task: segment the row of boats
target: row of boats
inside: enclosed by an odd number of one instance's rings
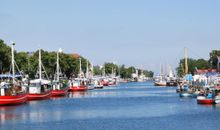
[[[100,89],[104,87],[105,86],[102,84],[96,86],[92,86],[92,84],[85,85],[81,84],[84,82],[79,80],[69,81],[71,82],[70,84],[63,82],[51,82],[46,80],[36,79],[38,80],[31,81],[29,85],[26,84],[22,85],[3,82],[1,84],[1,90],[0,101],[0,105],[13,105],[20,104],[24,103],[29,100],[41,100],[48,99],[51,97],[53,97],[64,96],[68,94],[68,92],[74,92],[85,91],[93,89]],[[106,82],[105,85],[106,86],[108,86]]]
[[[184,79],[186,80],[180,79],[178,79],[176,84],[176,92],[179,93],[180,98],[196,98],[198,104],[215,104],[220,103],[220,75],[218,74],[211,76],[208,77],[203,75],[197,75],[193,76],[189,75]],[[164,84],[159,85],[155,84],[156,81],[154,82],[155,86],[174,86],[172,85]],[[189,78],[190,77],[192,78]]]
[[[207,78],[206,76],[202,76],[202,75],[198,78],[200,79],[196,79],[195,80],[196,76],[193,76],[193,81],[187,81],[181,82],[178,86],[177,91],[179,94],[181,98],[188,97],[192,98],[196,98],[198,104],[215,104],[220,103],[220,76],[218,75],[212,76]]]
[[[48,77],[44,70],[42,69],[44,68],[41,61],[41,51],[39,48],[39,59],[38,72],[37,71],[38,77],[39,78],[31,80],[28,78],[21,78],[24,76],[20,75],[16,75],[15,72],[14,48],[14,43],[11,48],[12,60],[11,59],[12,65],[12,74],[1,74],[0,77],[0,105],[10,105],[21,104],[25,103],[29,100],[38,100],[49,99],[50,97],[65,96],[68,92],[85,91],[93,89],[99,89],[104,87],[102,86],[116,86],[117,82],[117,78],[115,76],[114,78],[110,77],[98,77],[87,79],[89,78],[83,78],[81,77],[69,80],[65,79],[66,78],[61,77],[61,73],[59,65],[59,52],[57,52],[57,60],[56,77],[53,81],[49,80],[43,78],[42,73],[44,72],[47,77]]]
[[[182,78],[176,78],[173,73],[171,69],[170,73],[168,75],[164,75],[161,70],[161,74],[155,77],[155,81],[154,82],[155,86],[177,86],[176,92],[179,93],[180,98],[188,97],[192,98],[196,98],[198,104],[211,104],[220,103],[220,73],[218,73],[216,69],[204,69],[198,70],[196,67],[194,76],[191,75],[193,74],[188,74],[188,63],[187,54],[187,50],[185,47],[185,51],[184,55],[185,55],[184,67],[181,63],[183,71],[183,73],[186,75]],[[220,61],[217,62],[220,63]]]

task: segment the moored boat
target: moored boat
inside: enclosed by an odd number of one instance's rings
[[[82,86],[71,86],[69,89],[70,92],[83,91],[87,91],[88,89],[88,87],[86,86],[80,85]]]
[[[19,91],[18,93],[17,89],[14,93],[13,90],[14,89],[11,85],[13,84],[10,84],[2,82],[0,88],[1,88],[0,101],[0,105],[11,105],[22,104],[26,102],[27,100],[27,96],[26,92]]]
[[[52,84],[53,84],[52,87],[53,85],[52,95],[53,97],[60,96],[65,96],[67,94],[68,90],[68,86],[65,79],[62,77],[59,76],[62,74],[59,63],[59,53],[63,52],[62,51],[60,48],[58,52],[57,53],[56,71],[55,80]]]
[[[65,96],[67,94],[68,90],[67,86],[66,88],[62,89],[53,89],[52,92],[51,92],[53,97],[56,96]]]
[[[1,76],[0,87],[0,105],[11,105],[22,104],[26,102],[27,100],[27,96],[26,89],[21,85],[23,85],[22,82],[15,79],[16,77],[15,72],[15,68],[14,51],[14,47],[15,43],[12,43],[11,50],[11,55],[12,53],[11,59],[12,57],[11,63],[12,71],[12,75],[3,75],[6,77],[2,78]]]
[[[29,86],[28,87],[28,100],[40,100],[49,99],[51,97],[51,93],[52,91],[50,81],[46,80],[38,79],[31,81]]]
[[[51,96],[51,91],[46,91],[48,92],[34,93],[29,93],[28,96],[28,100],[42,100],[49,99]]]
[[[20,95],[12,96],[0,96],[0,105],[11,105],[22,104],[26,102],[27,100],[27,94],[18,94]]]
[[[43,66],[41,60],[41,49],[39,49],[39,63],[38,68],[39,66],[38,71],[39,79],[36,79],[28,81],[29,82],[27,86],[28,88],[28,100],[38,100],[49,99],[51,96],[52,87],[51,86],[51,81],[42,79],[42,68]],[[45,74],[47,77],[48,80],[48,77],[45,71]]]
[[[197,99],[197,103],[200,104],[214,104],[215,102],[215,100],[211,98],[208,98],[204,96],[198,96]]]

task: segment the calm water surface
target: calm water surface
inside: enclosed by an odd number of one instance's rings
[[[152,82],[147,82],[145,83],[134,83],[122,84],[117,87],[110,87],[99,90],[94,90],[86,92],[74,93],[69,94],[67,97],[41,101],[31,101],[24,105],[5,107],[0,107],[0,130],[22,129],[21,130],[29,129],[33,130],[37,129],[46,130],[66,129],[79,130],[121,130],[119,129],[131,130],[135,129],[140,130],[157,130],[161,129],[170,130],[174,129],[187,130],[220,130],[220,105],[211,106],[213,105],[206,106],[197,104],[195,99],[188,98],[182,99],[175,92],[175,88],[162,88],[154,87]]]

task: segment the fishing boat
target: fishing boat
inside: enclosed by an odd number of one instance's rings
[[[102,83],[101,85],[101,80],[98,78],[93,78],[91,82],[91,85],[94,86],[95,89],[102,89],[103,87]]]
[[[17,81],[16,82],[15,68],[14,51],[14,44],[15,46],[14,42],[11,47],[12,61],[12,75],[5,75],[4,79],[5,78],[10,79],[9,83],[7,80],[0,83],[0,105],[2,106],[7,105],[11,105],[22,104],[26,102],[27,100],[27,94],[25,88],[23,87],[21,82]]]
[[[56,69],[56,73],[55,78],[56,78],[52,84],[53,87],[52,94],[53,97],[60,96],[65,96],[67,94],[68,90],[68,86],[64,78],[60,77],[61,73],[62,74],[59,63],[59,53],[63,52],[62,51],[60,48],[58,52],[57,51],[57,56]]]
[[[215,102],[216,101],[212,98],[208,98],[205,96],[198,96],[197,99],[197,103],[200,104],[214,104]]]
[[[84,81],[83,81],[80,79],[76,79],[73,81],[71,81],[70,86],[68,90],[68,91],[72,92],[81,91],[87,91],[88,89],[88,88],[85,84],[84,86]]]
[[[29,86],[27,87],[29,88],[28,91],[29,91],[28,96],[28,100],[40,100],[49,99],[51,96],[51,82],[47,80],[37,79],[35,80],[33,80],[31,81]]]
[[[49,99],[51,96],[52,87],[51,86],[51,82],[52,81],[43,79],[42,78],[42,68],[43,66],[41,60],[41,49],[39,49],[39,63],[38,68],[39,66],[38,70],[39,69],[38,71],[39,79],[30,80],[28,84],[28,100],[38,100]],[[47,77],[47,79],[49,78],[48,77],[45,71],[44,71]]]
[[[81,58],[79,58],[80,66],[79,67],[79,71],[78,78],[76,78],[73,80],[69,81],[69,87],[68,91],[70,92],[83,91],[87,91],[88,89],[88,87],[86,85],[86,79],[84,77],[81,66]]]
[[[65,82],[65,81],[60,80],[58,83],[57,81],[52,83],[53,88],[52,93],[52,95],[53,97],[58,96],[65,96],[68,92],[68,86]]]

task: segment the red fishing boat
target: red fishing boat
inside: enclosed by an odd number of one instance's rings
[[[19,94],[21,95],[11,96],[0,96],[0,105],[11,105],[22,104],[26,102],[27,100],[27,94]]]
[[[50,81],[46,80],[38,79],[31,81],[29,86],[28,87],[28,92],[29,90],[28,96],[28,100],[40,100],[47,99],[51,97],[52,87],[51,89]]]
[[[197,103],[200,104],[214,104],[215,102],[215,100],[213,99],[208,98],[204,96],[198,96],[197,99]]]
[[[69,87],[69,91],[71,92],[80,91],[87,91],[88,89],[88,87],[86,86],[80,85],[82,86],[73,86]]]
[[[48,91],[43,93],[37,94],[28,94],[28,100],[42,100],[47,99],[51,97],[51,91]]]
[[[69,85],[70,85],[69,89],[67,90],[71,92],[80,91],[87,91],[88,89],[88,88],[85,84],[84,86],[85,82],[81,79],[77,78],[75,80],[71,81]]]
[[[0,75],[1,79],[7,79],[6,81],[8,81],[9,78],[12,81],[7,82],[0,82],[0,105],[12,105],[25,103],[27,100],[27,94],[25,90],[22,86],[22,83],[16,80],[15,78],[21,77],[21,75],[15,75],[15,67],[14,52],[14,48],[13,48],[15,44],[13,43],[11,47],[11,51],[12,57],[11,55],[12,61],[11,59],[12,67],[12,75]]]
[[[65,82],[66,80],[62,77],[61,76],[62,73],[60,68],[59,61],[59,53],[63,52],[62,51],[60,48],[57,53],[57,57],[56,68],[56,73],[54,82],[52,83],[53,87],[52,94],[53,97],[61,96],[65,96],[67,94],[68,90],[67,86],[68,88],[68,86],[66,82]]]
[[[41,49],[39,49],[39,63],[38,67],[39,67],[38,69],[39,79],[37,79],[31,80],[29,84],[28,85],[28,100],[40,100],[47,99],[51,97],[51,93],[52,89],[51,85],[51,81],[42,79],[42,68],[43,64],[42,66],[41,55]],[[46,73],[46,71],[44,71],[46,76],[47,76],[48,79],[48,77]]]
[[[67,94],[68,90],[67,88],[63,89],[60,89],[52,90],[52,95],[53,97],[60,96],[65,96]]]
[[[11,105],[22,104],[26,102],[27,100],[27,95],[26,93],[21,91],[19,92],[16,91],[12,93],[12,91],[10,90],[14,89],[14,86],[10,87],[5,87],[8,86],[12,86],[9,84],[5,83],[1,83],[1,88],[0,101],[0,105]]]

